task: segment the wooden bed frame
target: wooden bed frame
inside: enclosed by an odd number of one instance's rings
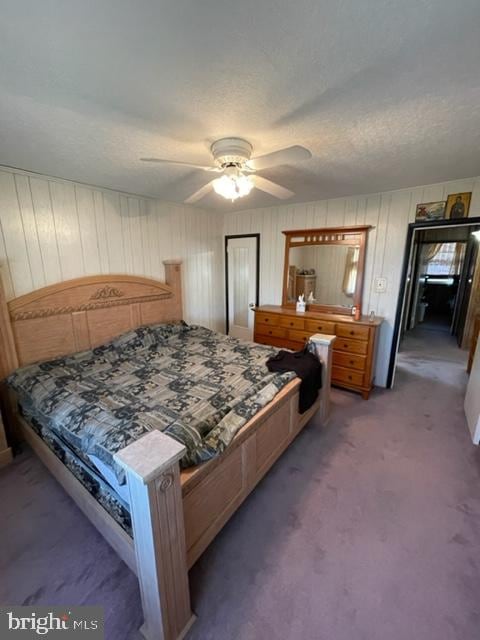
[[[114,458],[126,470],[133,530],[133,541],[40,439],[19,414],[15,396],[3,386],[2,400],[7,426],[26,440],[77,504],[137,576],[140,586],[144,616],[143,635],[149,640],[175,640],[184,637],[194,620],[190,605],[188,571],[243,501],[317,410],[323,425],[329,413],[332,345],[335,336],[317,335],[312,337],[318,356],[323,364],[323,385],[316,404],[302,416],[298,412],[298,380],[291,381],[277,396],[240,430],[224,454],[200,466],[181,471],[178,463],[185,450],[182,445],[159,431],[153,431],[121,450]],[[49,286],[7,302],[0,286],[0,380],[20,366],[91,348],[137,326],[182,319],[181,265],[179,261],[164,261],[166,283],[137,276],[105,275],[81,278]]]

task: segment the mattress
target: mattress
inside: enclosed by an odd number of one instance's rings
[[[240,428],[276,396],[279,390],[295,377],[294,373],[270,373],[265,364],[268,358],[278,352],[275,348],[251,343],[228,337],[205,328],[181,322],[144,327],[131,331],[98,348],[19,369],[8,379],[25,411],[41,428],[44,439],[49,438],[58,447],[68,447],[67,457],[71,456],[88,469],[94,468],[109,486],[125,486],[125,473],[114,461],[115,453],[153,429],[159,429],[185,445],[186,453],[181,461],[183,467],[199,464],[216,456],[226,448]]]

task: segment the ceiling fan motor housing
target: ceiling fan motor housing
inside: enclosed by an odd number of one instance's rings
[[[247,141],[240,138],[225,138],[214,142],[211,147],[211,151],[216,165],[222,168],[234,165],[234,166],[243,167],[248,160],[250,159],[253,149],[252,145]]]

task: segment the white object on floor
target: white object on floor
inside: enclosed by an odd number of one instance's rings
[[[424,322],[425,318],[426,310],[428,306],[428,303],[420,302],[419,302],[417,306],[417,322],[420,323]]]
[[[473,443],[478,446],[480,439],[480,339],[476,348],[464,403],[465,412]]]

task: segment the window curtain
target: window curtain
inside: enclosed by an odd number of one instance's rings
[[[461,267],[462,269],[463,261],[465,256],[466,246],[464,243],[457,242],[455,248],[455,254],[454,259],[452,264],[452,268],[451,275],[460,275]]]
[[[423,245],[422,254],[422,261],[425,265],[432,260],[438,253],[442,247],[442,243],[432,243]]]
[[[359,247],[348,247],[342,289],[345,295],[349,297],[353,297],[355,290],[357,274],[359,251]]]
[[[423,272],[427,275],[450,276],[459,275],[463,263],[465,252],[465,243],[461,242],[447,242],[434,245],[425,245],[426,249],[425,255],[429,259],[424,261],[424,267]]]

